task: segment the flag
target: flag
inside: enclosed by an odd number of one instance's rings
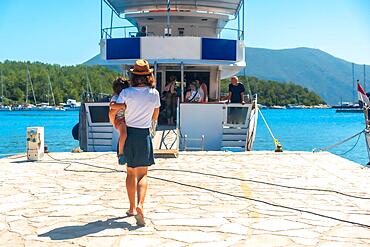
[[[171,11],[170,0],[167,0],[167,12],[170,12]]]
[[[370,106],[370,102],[368,97],[367,96],[365,92],[361,86],[360,83],[357,83],[358,96],[359,100],[360,101],[367,105],[368,106]]]

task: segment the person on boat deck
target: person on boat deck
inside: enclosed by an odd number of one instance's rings
[[[205,83],[198,80],[196,80],[197,84],[201,86],[199,86],[199,90],[200,90],[202,95],[203,95],[201,102],[208,102],[208,88],[206,84]]]
[[[148,167],[154,164],[154,160],[152,140],[151,136],[155,134],[155,127],[158,119],[160,106],[160,98],[159,93],[155,87],[155,80],[147,60],[137,60],[131,72],[131,87],[122,90],[116,102],[125,104],[125,117],[127,128],[127,138],[124,148],[124,152],[127,163],[127,168],[126,187],[130,205],[129,210],[125,213],[129,216],[135,216],[138,226],[145,226],[144,211],[144,201],[148,186],[147,175]],[[137,195],[137,205],[135,200]]]
[[[125,113],[123,109],[122,108],[123,105],[116,102],[118,98],[118,96],[121,92],[124,89],[129,87],[129,82],[123,78],[119,77],[113,82],[112,86],[113,90],[113,95],[110,102],[109,117],[110,121],[113,125],[119,132],[118,155],[118,163],[122,165],[126,163],[124,156],[124,146],[127,135],[126,128],[125,117]]]
[[[140,31],[138,33],[137,31],[136,37],[143,37],[147,36],[146,26],[142,26]]]
[[[186,93],[185,98],[185,102],[192,103],[200,103],[202,102],[202,98],[204,97],[203,93],[199,88],[199,84],[195,81],[190,83],[190,90]]]
[[[165,85],[164,92],[165,96],[166,108],[167,124],[169,125],[173,125],[174,123],[174,119],[176,114],[177,96],[177,81],[175,76],[170,76],[170,80],[166,86]]]
[[[244,104],[244,96],[245,88],[243,84],[239,82],[238,78],[237,76],[233,76],[232,78],[231,76],[231,82],[229,85],[228,95],[224,98],[224,100],[228,100],[229,103],[239,103]]]
[[[231,76],[231,82],[229,85],[229,89],[228,94],[225,98],[226,101],[227,99],[229,103],[244,104],[245,104],[244,100],[244,96],[245,88],[243,84],[239,82],[238,78],[237,76],[233,76],[232,78]],[[236,107],[230,107],[228,110],[228,121],[233,124],[244,124],[245,122],[245,118],[244,120],[240,111],[241,110]]]

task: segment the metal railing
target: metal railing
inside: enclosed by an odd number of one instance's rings
[[[117,38],[127,38],[136,37],[139,32],[136,26],[130,25],[132,26],[123,26],[104,28],[101,31],[101,37],[106,39]],[[235,28],[221,28],[217,27],[216,30],[217,38],[234,38],[237,40],[244,40],[244,30],[239,29]],[[202,26],[191,26],[193,29],[192,35],[175,35],[172,29],[172,37],[176,36],[206,37],[210,35],[205,35],[205,30],[208,29],[212,29],[212,27]],[[144,36],[166,36],[164,32],[161,34],[156,34],[153,32],[146,32]],[[173,25],[171,28],[173,29]]]

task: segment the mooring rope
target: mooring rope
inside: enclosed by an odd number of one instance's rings
[[[356,133],[356,134],[349,137],[334,144],[324,147],[320,148],[316,148],[311,151],[315,153],[315,152],[326,151],[330,149],[334,148],[356,137],[359,136],[364,133],[366,131],[364,130],[360,131],[362,132]],[[348,151],[343,154],[345,154],[352,150],[357,145],[359,138],[358,139],[355,145]]]
[[[272,131],[263,115],[261,110],[259,108],[258,110],[269,132],[274,142],[275,146],[275,152],[282,152],[282,146],[278,140],[279,139],[276,139],[272,132]]]

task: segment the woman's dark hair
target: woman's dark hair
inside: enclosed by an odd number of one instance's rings
[[[132,74],[131,77],[131,85],[132,87],[136,87],[140,85],[144,85],[147,86],[151,88],[155,88],[155,80],[153,75],[140,75]]]
[[[113,82],[112,84],[113,92],[118,95],[122,90],[129,87],[129,81],[125,79],[122,77],[117,77]]]

